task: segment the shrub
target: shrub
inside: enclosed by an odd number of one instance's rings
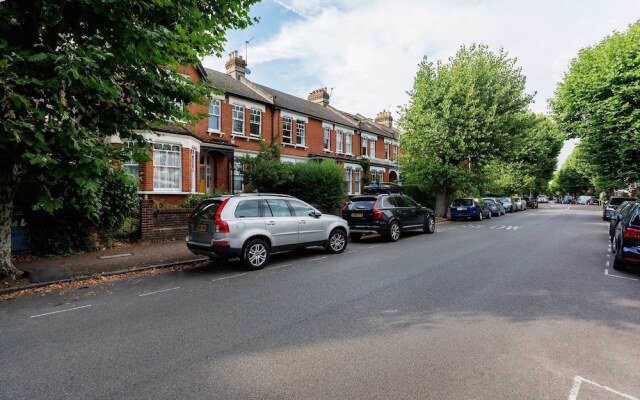
[[[332,161],[326,160],[321,162],[309,162],[286,165],[292,174],[293,180],[286,193],[301,199],[319,208],[324,212],[333,212],[344,203],[346,196],[345,187],[342,168]]]
[[[204,200],[210,198],[217,197],[226,193],[214,192],[214,193],[200,194],[192,194],[188,196],[186,200],[182,203],[180,205],[181,208],[194,208]]]

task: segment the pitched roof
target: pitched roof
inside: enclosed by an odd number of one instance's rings
[[[344,112],[345,111],[335,110],[345,116],[345,117],[357,122],[359,124],[359,128],[363,131],[382,136],[395,139],[398,139],[399,133],[396,129],[387,127],[387,126],[377,123],[373,120],[367,118],[359,114],[355,114],[355,115]]]
[[[213,82],[213,86],[218,89],[222,90],[226,93],[237,95],[249,99],[268,104],[272,104],[271,100],[267,98],[240,81],[224,73],[205,68],[207,75]]]
[[[274,104],[278,107],[314,117],[321,120],[328,121],[354,128],[357,128],[357,124],[350,120],[326,107],[316,103],[261,85],[254,83],[256,86],[275,97]]]

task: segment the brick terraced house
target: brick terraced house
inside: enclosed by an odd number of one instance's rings
[[[258,153],[261,141],[268,143],[275,141],[282,144],[281,161],[291,163],[327,159],[335,160],[345,170],[345,188],[349,194],[359,194],[363,184],[362,159],[369,158],[372,181],[393,181],[399,179],[398,156],[398,131],[393,128],[391,113],[387,111],[380,112],[375,119],[369,119],[359,114],[350,114],[336,109],[329,105],[329,94],[325,88],[314,90],[304,99],[252,82],[245,77],[246,61],[236,52],[231,53],[224,73],[197,66],[183,68],[181,72],[198,81],[209,81],[224,94],[212,94],[209,106],[192,104],[187,106],[192,113],[207,113],[208,117],[191,126],[166,126],[138,132],[154,145],[150,162],[126,163],[124,167],[139,179],[140,194],[158,201],[174,204],[181,202],[191,193],[240,192],[245,190],[239,159],[246,155],[252,156]],[[112,137],[112,143],[121,143],[119,137]]]

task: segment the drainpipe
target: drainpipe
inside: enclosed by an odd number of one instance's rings
[[[271,143],[273,143],[274,139],[274,127],[275,113],[276,109],[275,102],[276,96],[272,96],[272,101],[273,105],[271,106],[272,110],[271,121]]]

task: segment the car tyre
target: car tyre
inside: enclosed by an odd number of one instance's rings
[[[263,268],[268,263],[270,255],[270,250],[268,244],[264,240],[260,239],[255,239],[250,241],[245,246],[243,250],[241,258],[243,262],[249,269],[254,270],[258,270]]]
[[[426,219],[423,228],[423,232],[429,234],[431,234],[435,232],[436,228],[436,223],[435,218],[433,215],[429,215]]]
[[[391,242],[397,242],[400,237],[400,224],[396,221],[392,221],[389,225],[389,227],[387,235],[387,240]]]
[[[350,235],[350,239],[354,242],[358,242],[361,241],[363,235],[360,233],[351,233]]]
[[[346,232],[341,229],[334,229],[330,234],[327,244],[325,248],[328,253],[335,254],[342,253],[347,246],[347,237]]]
[[[614,270],[620,271],[625,269],[625,265],[624,261],[619,259],[615,254],[613,258],[613,263],[612,265]]]
[[[457,219],[457,217],[453,216],[451,216],[451,221],[456,221]]]
[[[492,217],[492,213],[490,212],[489,211],[487,219],[491,219]]]
[[[481,221],[483,220],[483,216],[481,211],[479,211],[477,217],[476,215],[476,219],[477,221]]]

